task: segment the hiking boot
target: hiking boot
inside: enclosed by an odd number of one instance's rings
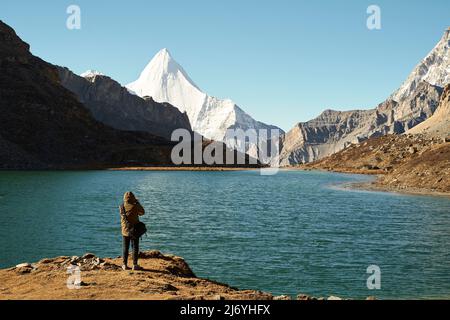
[[[132,269],[134,271],[139,271],[144,269],[142,267],[138,265],[134,265]]]
[[[128,270],[132,269],[131,268],[125,265],[122,265],[122,269],[125,271]]]

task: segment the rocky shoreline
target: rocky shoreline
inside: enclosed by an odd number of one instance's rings
[[[375,191],[383,191],[410,194],[450,196],[450,142],[445,138],[430,137],[423,135],[390,135],[371,139],[360,144],[352,145],[341,151],[318,161],[296,167],[305,170],[321,170],[344,173],[377,175],[375,182],[353,184],[349,187]]]
[[[183,258],[172,255],[164,254],[158,251],[146,251],[140,253],[140,262],[143,271],[122,271],[121,266],[121,258],[100,258],[90,253],[77,257],[64,256],[53,258],[46,258],[34,263],[21,263],[14,267],[0,270],[0,300],[131,300],[279,300],[344,300],[339,297],[333,296],[318,298],[303,294],[299,294],[294,298],[288,295],[274,296],[272,294],[255,290],[242,290],[214,281],[197,277]],[[372,296],[367,300],[374,300]]]
[[[447,85],[443,91],[437,108],[432,116],[403,134],[391,134],[378,137],[373,137],[360,143],[347,144],[344,149],[320,160],[300,166],[305,169],[318,169],[339,172],[351,173],[372,174],[378,175],[378,179],[374,183],[358,185],[364,189],[412,194],[450,196],[450,85]]]
[[[406,188],[399,188],[387,186],[380,184],[377,180],[373,182],[353,183],[344,184],[340,187],[343,189],[350,190],[354,190],[376,192],[384,192],[397,194],[408,195],[423,196],[446,197],[450,197],[450,193],[444,192],[440,192],[417,188],[410,187]]]

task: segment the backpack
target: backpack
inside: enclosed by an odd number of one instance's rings
[[[125,206],[122,203],[123,215],[124,216],[130,235],[131,238],[138,239],[142,237],[143,235],[147,233],[147,229],[146,225],[142,222],[138,222],[137,224],[132,225],[128,220],[126,214]]]
[[[133,226],[132,227],[130,231],[132,237],[138,239],[136,238],[141,238],[143,235],[147,233],[147,229],[145,224],[143,222],[139,222]]]

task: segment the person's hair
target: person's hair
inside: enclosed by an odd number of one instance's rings
[[[124,203],[134,203],[136,200],[135,195],[130,191],[127,192],[126,191],[123,197],[123,199]]]

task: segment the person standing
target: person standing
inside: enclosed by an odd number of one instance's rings
[[[139,250],[139,237],[135,237],[132,233],[133,233],[133,227],[139,223],[139,216],[145,215],[145,210],[136,198],[132,192],[125,192],[123,199],[123,203],[120,207],[121,223],[121,228],[123,239],[123,261],[122,270],[131,270],[128,266],[129,247],[131,242],[132,250],[133,270],[143,270],[138,264]]]

